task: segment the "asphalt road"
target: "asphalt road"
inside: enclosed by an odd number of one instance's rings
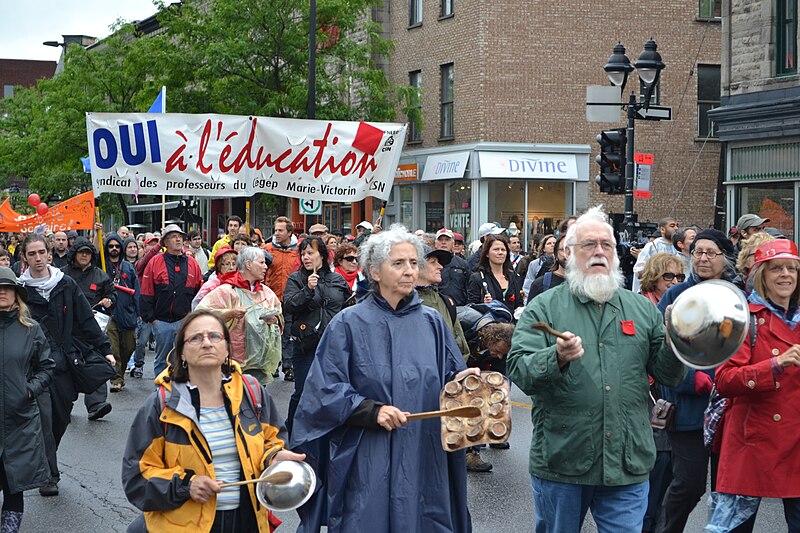
[[[22,528],[23,533],[123,532],[139,512],[126,499],[121,486],[120,476],[121,460],[130,424],[139,406],[152,390],[152,380],[129,380],[123,392],[109,395],[114,410],[104,419],[96,422],[88,422],[82,396],[76,404],[71,423],[63,440],[59,454],[62,477],[59,497],[43,498],[35,490],[25,493],[26,510]],[[501,532],[532,532],[534,516],[529,475],[527,469],[531,424],[528,398],[515,388],[510,398],[516,403],[512,410],[512,430],[509,450],[486,449],[481,455],[495,466],[492,472],[483,474],[469,473],[468,492],[474,532],[478,533]],[[787,531],[780,500],[765,500],[761,506],[756,524],[756,532],[779,533]],[[284,414],[294,385],[279,379],[267,388]],[[704,498],[691,516],[686,532],[701,532],[706,521],[707,511]],[[299,521],[294,513],[279,513],[279,518],[285,522],[279,531],[295,531]],[[581,532],[597,531],[589,515]],[[152,352],[149,352],[145,376],[152,377]]]

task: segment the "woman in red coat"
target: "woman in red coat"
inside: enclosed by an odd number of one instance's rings
[[[800,321],[798,273],[800,257],[794,243],[784,238],[761,244],[755,253],[755,263],[750,274],[754,289],[748,298],[757,329],[753,349],[746,340],[735,356],[717,369],[715,380],[720,396],[732,399],[722,426],[721,448],[713,512],[705,531],[715,532],[730,531],[756,513],[762,497],[783,499],[785,515],[790,532],[800,532],[800,368]]]

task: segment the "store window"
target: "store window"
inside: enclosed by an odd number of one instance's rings
[[[422,228],[427,233],[434,233],[445,226],[445,220],[444,213],[445,209],[444,198],[444,184],[440,183],[434,183],[421,186]]]
[[[519,230],[523,229],[525,216],[525,208],[524,204],[525,194],[525,186],[526,182],[523,180],[498,180],[493,179],[489,181],[488,196],[488,220],[479,222],[495,222],[501,225],[502,227],[507,228],[510,222],[514,222]]]
[[[454,65],[451,63],[440,66],[440,140],[452,139],[454,135]]]
[[[783,183],[770,183],[742,186],[738,187],[739,201],[739,214],[751,213],[763,218],[770,218],[767,226],[776,228],[785,236],[791,240],[795,240],[794,229],[795,209],[794,186],[793,181]]]
[[[395,185],[392,190],[393,200],[394,203],[397,207],[397,218],[396,222],[403,225],[408,229],[413,231],[412,225],[413,223],[413,190],[412,186],[401,186]]]
[[[455,232],[463,235],[466,243],[472,240],[470,232],[471,218],[471,201],[472,185],[470,180],[461,180],[448,184],[449,190],[448,215],[448,228]]]
[[[566,213],[571,212],[568,208],[572,199],[567,197],[567,192],[572,190],[567,183],[547,181],[528,181],[528,187],[527,226],[526,230],[529,241],[537,235],[542,236],[555,233],[562,221],[566,219]]]

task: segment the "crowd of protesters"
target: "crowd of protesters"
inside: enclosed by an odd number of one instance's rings
[[[329,531],[428,531],[432,524],[450,531],[470,531],[463,472],[491,472],[477,445],[461,453],[432,453],[419,463],[419,442],[437,437],[418,430],[395,433],[409,412],[438,409],[438,393],[447,380],[488,369],[505,373],[534,400],[530,468],[538,531],[578,532],[589,508],[600,531],[683,531],[689,515],[705,493],[709,464],[712,482],[710,531],[751,531],[761,497],[783,498],[789,530],[800,530],[796,410],[787,409],[797,388],[800,258],[793,243],[765,226],[769,220],[748,213],[728,233],[680,225],[674,217],[663,218],[648,242],[623,244],[599,208],[561,223],[552,234],[532,234],[530,252],[524,251],[517,224],[483,223],[474,243],[448,228],[417,232],[360,222],[348,237],[316,223],[302,233],[287,216],[275,219],[270,237],[232,215],[218,240],[205,244],[200,233],[171,224],[157,232],[134,235],[123,225],[99,240],[73,231],[10,236],[0,242],[0,332],[28,339],[18,347],[4,342],[4,359],[19,359],[18,375],[27,381],[29,413],[22,424],[5,403],[6,430],[0,472],[3,492],[2,531],[18,531],[23,514],[22,491],[37,487],[43,496],[58,496],[58,449],[79,393],[69,368],[75,356],[90,350],[115,366],[110,382],[84,394],[89,420],[100,420],[113,410],[107,392],[124,392],[126,378],[143,379],[146,347],[153,348],[155,391],[134,421],[123,471],[128,498],[143,511],[141,529],[180,520],[193,532],[193,513],[218,498],[198,530],[272,530],[275,516],[262,519],[251,489],[223,490],[213,476],[148,455],[158,438],[163,451],[181,440],[150,419],[169,406],[178,417],[168,423],[197,429],[215,452],[214,468],[233,467],[230,482],[275,460],[309,456],[323,487],[300,513],[305,532],[327,523]],[[731,281],[748,296],[756,334],[718,371],[687,369],[672,354],[665,341],[663,313],[682,291],[711,278]],[[241,422],[231,409],[230,382],[237,402],[250,402],[266,453],[228,457],[216,438],[239,439],[232,431]],[[279,420],[265,387],[281,375],[295,385],[286,420]],[[666,429],[650,429],[648,408],[659,397],[676,405],[675,425]],[[396,448],[385,460],[385,478],[407,479],[386,487],[357,465],[378,463],[384,449]],[[400,386],[389,370],[398,360],[411,361],[423,374]],[[11,446],[14,431],[39,444],[36,452]],[[529,327],[540,320],[565,331],[559,339]],[[413,455],[420,465],[414,482],[404,474]],[[708,405],[717,405],[719,424],[708,428]],[[186,401],[197,404],[197,414],[177,408]],[[757,443],[779,451],[752,454]],[[201,355],[207,351],[215,366],[209,370]],[[5,384],[15,377],[6,365]],[[361,521],[369,512],[378,522]]]

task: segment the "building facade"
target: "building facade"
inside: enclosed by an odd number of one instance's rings
[[[798,203],[800,199],[800,80],[797,69],[797,0],[725,0],[722,11],[722,105],[711,113],[723,145],[726,162],[723,175],[727,204],[727,224],[731,227],[742,213],[753,213],[771,219],[769,226],[776,227],[785,235],[797,241],[798,229]]]
[[[35,86],[37,81],[41,79],[48,79],[52,77],[56,69],[56,62],[48,61],[13,59],[0,59],[0,85],[2,85],[2,93],[0,93],[0,98],[8,98],[14,96],[14,90],[15,86],[19,86],[27,88]]]
[[[710,0],[676,0],[654,3],[605,1],[576,3],[517,0],[390,0],[385,25],[395,49],[388,67],[392,83],[419,87],[422,128],[411,127],[391,200],[387,207],[387,219],[431,231],[447,225],[474,238],[480,224],[491,220],[506,226],[513,221],[526,235],[552,231],[559,220],[602,202],[610,212],[622,213],[623,197],[601,194],[594,178],[599,171],[593,157],[600,152],[595,138],[602,130],[625,126],[622,109],[617,123],[589,123],[586,119],[586,86],[609,84],[603,67],[619,38],[628,48],[628,56],[635,62],[646,40],[654,38],[666,65],[653,101],[673,108],[673,121],[636,121],[636,152],[654,154],[650,200],[637,199],[634,206],[640,221],[656,220],[670,213],[686,224],[709,225],[714,217],[714,193],[719,171],[719,145],[706,113],[719,104],[720,4]],[[444,160],[455,171],[440,177],[430,166],[441,167]],[[635,71],[624,94],[639,88]],[[572,173],[538,172],[571,166]]]

